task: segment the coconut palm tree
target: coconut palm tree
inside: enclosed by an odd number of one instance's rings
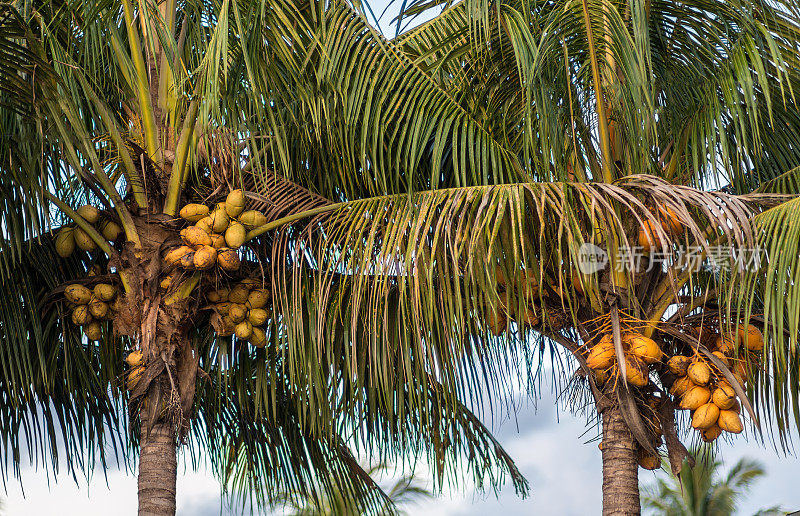
[[[327,498],[320,501],[311,499],[303,500],[288,493],[279,498],[284,498],[283,511],[279,514],[286,514],[294,516],[334,516],[344,514],[358,514],[359,502],[351,499],[347,493],[341,492],[329,493]],[[412,504],[422,499],[431,498],[432,494],[424,485],[417,481],[414,474],[402,476],[384,491],[391,502],[384,513],[388,514],[407,505]],[[378,463],[364,469],[373,478],[382,475],[387,469],[387,465]],[[409,514],[401,510],[400,514]]]
[[[68,465],[77,470],[107,445],[138,448],[140,513],[174,513],[175,449],[183,441],[212,456],[217,470],[233,489],[262,501],[272,492],[305,489],[320,497],[339,488],[316,480],[334,478],[356,492],[376,493],[373,509],[386,503],[349,455],[348,444],[387,460],[426,454],[438,486],[468,475],[496,487],[504,472],[522,492],[526,483],[471,409],[503,410],[502,396],[521,380],[533,390],[547,348],[581,400],[602,423],[604,514],[639,513],[638,464],[651,467],[661,451],[678,472],[687,453],[680,439],[690,429],[683,407],[705,439],[742,431],[742,415],[757,428],[774,420],[777,435],[784,437],[798,405],[798,236],[800,120],[794,96],[798,85],[798,9],[793,2],[605,0],[408,2],[404,17],[444,7],[432,20],[389,40],[370,26],[359,2],[262,2],[258,0],[131,2],[62,0],[2,4],[0,195],[4,227],[0,321],[4,449],[20,450],[21,428],[34,428],[31,448],[57,464],[55,438],[64,437]],[[754,268],[761,248],[770,256]]]
[[[656,514],[670,516],[729,516],[735,513],[740,502],[747,497],[755,482],[765,475],[764,467],[760,462],[745,458],[740,459],[726,473],[721,471],[722,462],[717,459],[715,450],[711,446],[693,450],[693,455],[700,456],[693,468],[686,461],[679,475],[670,474],[659,478],[652,484],[643,489],[643,506]],[[776,507],[758,511],[760,515],[771,515],[786,514]]]

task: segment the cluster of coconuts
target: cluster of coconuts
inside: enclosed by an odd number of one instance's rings
[[[690,410],[692,427],[699,431],[704,442],[712,442],[724,432],[739,434],[743,429],[740,413],[741,406],[733,388],[721,372],[711,363],[698,354],[691,357],[676,355],[667,360],[667,369],[678,377],[669,390],[678,399],[680,408]],[[743,386],[749,377],[744,359],[740,359],[734,369],[730,367],[735,357],[747,352],[757,356],[763,348],[763,337],[759,329],[752,325],[739,325],[736,335],[721,335],[716,337],[712,353],[729,368],[733,370],[734,379]]]
[[[58,254],[63,258],[67,258],[74,252],[76,247],[87,252],[92,251],[96,249],[96,244],[86,232],[76,225],[66,225],[57,232],[55,240],[55,247]],[[117,223],[102,216],[101,212],[93,206],[89,205],[85,205],[77,208],[77,213],[90,224],[94,226],[103,236],[106,239],[111,242],[118,240],[122,233],[122,229]]]
[[[68,285],[65,290],[65,297],[68,302],[68,307],[71,311],[71,319],[73,323],[81,327],[84,333],[90,341],[99,341],[102,337],[102,330],[100,322],[106,320],[113,320],[118,310],[117,290],[115,286],[105,283],[98,283],[91,290],[85,286],[78,284]]]
[[[662,243],[653,221],[648,219],[643,221],[638,234],[638,242],[646,255],[662,248]],[[684,229],[683,225],[673,210],[665,206],[660,206],[655,210],[655,214],[664,232],[672,238],[677,238],[683,233]]]
[[[126,385],[128,390],[133,390],[136,386],[138,382],[145,370],[143,358],[143,354],[141,350],[133,350],[126,356],[125,361],[129,368],[127,372]]]
[[[256,210],[245,211],[245,198],[242,189],[230,191],[224,202],[219,203],[212,209],[202,204],[188,204],[181,209],[180,217],[194,224],[180,231],[184,245],[169,251],[164,257],[166,262],[188,270],[207,270],[217,266],[224,271],[233,272],[239,269],[241,262],[238,250],[245,242],[248,230],[265,224],[267,220],[263,213]]]
[[[656,342],[645,336],[635,332],[626,332],[621,335],[624,354],[626,379],[628,384],[638,387],[645,387],[649,382],[649,366],[662,360],[663,352]],[[612,334],[603,334],[594,344],[589,346],[589,352],[586,360],[587,366],[593,370],[597,384],[602,385],[617,372],[618,366]]]
[[[271,296],[270,291],[262,288],[260,280],[247,278],[229,288],[225,287],[208,292],[206,296],[212,308],[220,316],[221,326],[217,328],[219,336],[236,335],[237,339],[247,341],[254,346],[261,348],[266,345],[266,335],[265,326],[271,315],[268,306]]]

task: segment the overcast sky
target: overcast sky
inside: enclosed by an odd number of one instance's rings
[[[599,514],[601,505],[601,458],[596,442],[584,444],[597,434],[594,428],[587,429],[583,418],[556,411],[553,394],[545,392],[537,404],[538,410],[530,405],[522,407],[515,418],[494,426],[495,435],[514,459],[531,486],[531,494],[525,501],[517,497],[509,485],[496,499],[493,494],[478,494],[469,486],[410,508],[409,514],[431,516],[472,516],[492,514],[507,516],[538,514],[577,515]],[[136,475],[117,469],[107,471],[107,480],[101,471],[95,471],[91,481],[77,484],[63,474],[56,482],[26,463],[22,468],[23,488],[13,480],[7,485],[1,512],[7,516],[48,514],[89,516],[114,514],[122,516],[136,514]],[[767,476],[755,485],[750,498],[743,503],[739,515],[751,515],[760,508],[778,505],[789,511],[800,510],[800,460],[795,456],[786,457],[749,439],[737,437],[734,442],[721,445],[721,456],[727,468],[744,456],[759,460],[766,466]],[[210,516],[235,512],[222,505],[219,485],[207,471],[178,470],[178,515]],[[388,30],[388,22],[398,9],[391,5],[381,21],[384,30],[394,35],[394,28]],[[371,2],[377,16],[385,9],[387,0]],[[656,477],[653,473],[640,470],[640,478],[645,482]]]

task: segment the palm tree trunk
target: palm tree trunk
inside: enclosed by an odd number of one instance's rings
[[[641,514],[638,483],[638,465],[636,457],[636,441],[628,428],[618,407],[611,407],[604,411],[602,417],[603,432],[602,439],[603,483],[603,515],[637,515]]]
[[[155,516],[174,515],[176,511],[176,436],[174,424],[167,421],[156,421],[148,435],[142,428],[138,483],[139,515]]]

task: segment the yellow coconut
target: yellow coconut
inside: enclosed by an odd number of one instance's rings
[[[188,204],[180,210],[180,216],[186,220],[190,222],[197,222],[209,214],[209,209],[207,206],[200,204]]]
[[[65,296],[67,300],[78,305],[84,305],[90,302],[93,293],[87,288],[82,285],[73,284],[67,286],[65,290]]]
[[[668,360],[666,365],[669,371],[674,374],[680,376],[684,376],[687,374],[688,368],[691,363],[691,358],[686,356],[679,355],[675,355]]]
[[[188,246],[184,245],[177,248],[171,250],[167,252],[164,256],[164,260],[167,264],[171,265],[180,263],[182,258],[187,254],[192,253],[193,249]]]
[[[267,219],[264,214],[256,210],[250,210],[244,212],[240,214],[238,218],[239,222],[250,229],[261,226],[267,223]]]
[[[225,211],[230,218],[236,218],[243,212],[245,204],[245,199],[243,191],[241,189],[237,189],[231,191],[226,198],[225,205]]]
[[[91,314],[94,319],[101,319],[105,318],[109,311],[109,306],[104,302],[98,299],[94,298],[90,302],[88,306]]]
[[[737,342],[734,338],[729,335],[721,335],[716,338],[714,345],[714,349],[723,353],[729,356],[733,355],[736,351],[737,347]]]
[[[707,385],[710,380],[711,374],[710,368],[702,361],[697,360],[688,366],[687,375],[696,385]]]
[[[116,292],[116,288],[112,285],[105,283],[99,283],[94,287],[93,292],[94,296],[98,299],[104,302],[109,302],[115,298]]]
[[[228,227],[230,219],[224,209],[216,209],[209,215],[211,222],[211,227],[214,233],[224,233]]]
[[[248,321],[244,321],[237,324],[234,331],[237,338],[245,340],[251,337],[253,331],[253,327]]]
[[[685,392],[681,398],[679,405],[681,409],[695,410],[709,402],[711,395],[710,391],[706,388],[702,386],[696,385]]]
[[[712,401],[721,409],[730,409],[734,406],[736,399],[736,395],[732,386],[728,382],[719,382],[712,394]]]
[[[228,300],[233,303],[243,304],[247,303],[250,291],[246,286],[240,284],[233,287],[230,292],[228,296]]]
[[[225,239],[224,235],[219,234],[215,233],[210,234],[211,240],[211,246],[218,250],[225,247]]]
[[[644,220],[638,235],[638,243],[642,248],[644,253],[648,254],[660,249],[662,245],[660,238],[655,228],[655,224],[650,220]]]
[[[715,351],[711,353],[720,360],[726,367],[730,367],[729,357],[722,352],[720,351]]]
[[[682,376],[673,382],[673,383],[669,390],[670,393],[677,397],[680,397],[690,389],[696,385],[686,376]]]
[[[211,268],[216,264],[217,258],[217,250],[210,246],[202,246],[194,253],[194,265],[197,270],[206,270]]]
[[[759,352],[763,350],[764,342],[762,332],[755,326],[751,324],[746,326],[742,325],[739,326],[737,336],[740,343],[749,350],[752,351]]]
[[[245,228],[240,222],[232,221],[225,232],[225,241],[228,247],[237,248],[244,244],[247,232]]]
[[[629,351],[646,364],[652,364],[661,360],[663,353],[661,349],[655,341],[639,334],[626,334],[623,339],[623,343],[627,344]]]
[[[102,337],[102,330],[99,322],[91,322],[83,327],[83,331],[87,338],[91,341],[99,341]]]
[[[74,251],[76,246],[73,228],[67,226],[59,230],[55,239],[55,248],[57,253],[63,258],[69,257]]]
[[[143,364],[143,354],[141,350],[133,350],[126,356],[125,361],[129,366],[134,367],[139,366]]]
[[[191,251],[181,256],[178,265],[183,268],[189,270],[194,269],[194,261],[195,251]]]
[[[92,251],[96,249],[96,244],[94,240],[84,231],[79,227],[74,229],[74,237],[77,247],[84,251]]]
[[[248,321],[254,326],[262,326],[267,321],[268,317],[268,312],[261,308],[255,308],[248,311]]]
[[[215,307],[216,311],[222,315],[226,316],[229,312],[232,305],[232,303],[225,301],[226,302],[221,302],[216,304]]]
[[[255,289],[249,293],[248,297],[247,304],[250,308],[261,308],[265,307],[270,297],[270,292],[266,290],[262,289]]]
[[[679,236],[683,231],[683,225],[674,210],[666,206],[659,206],[657,212],[658,217],[661,224],[665,231],[674,237]]]
[[[144,366],[140,366],[132,369],[128,372],[127,381],[127,386],[128,390],[134,390],[145,370]]]
[[[100,216],[100,212],[94,206],[88,205],[83,205],[77,209],[77,213],[84,219],[91,224],[95,224],[99,220]]]
[[[87,305],[77,305],[73,311],[71,317],[72,322],[77,325],[84,325],[89,323],[93,320],[91,314]]]
[[[101,233],[105,239],[114,242],[118,240],[123,231],[121,226],[112,221],[105,221],[101,228]]]
[[[222,248],[218,250],[217,261],[219,267],[226,271],[236,271],[240,268],[241,264],[240,258],[236,250],[228,248]]]
[[[743,432],[743,425],[738,413],[733,410],[721,410],[718,419],[718,426],[724,431],[736,434]]]
[[[704,442],[710,443],[717,439],[722,432],[722,430],[717,424],[713,424],[710,428],[706,429],[701,432],[701,436]]]
[[[233,322],[238,324],[246,319],[248,314],[248,310],[245,305],[236,303],[232,303],[229,310],[227,315]]]
[[[632,356],[626,356],[625,360],[626,370],[626,379],[628,384],[639,387],[643,387],[647,385],[649,381],[648,370],[647,365],[637,358]]]
[[[592,347],[587,359],[587,366],[596,370],[601,369],[605,369],[609,367],[615,362],[616,358],[614,347],[613,338],[611,334],[606,334]]]
[[[253,326],[251,334],[249,338],[249,342],[254,346],[259,348],[263,348],[266,344],[266,333],[262,328],[254,327]]]
[[[704,430],[710,428],[715,425],[720,413],[720,409],[715,403],[707,403],[696,409],[692,417],[692,426],[696,429]]]
[[[212,220],[208,215],[195,223],[195,227],[197,227],[201,229],[210,235],[213,234],[212,225]]]
[[[636,453],[638,465],[644,469],[649,470],[658,470],[661,466],[661,457],[658,455],[652,455],[642,448],[638,448]]]
[[[233,334],[235,329],[235,323],[232,322],[228,316],[223,316],[221,319],[222,327],[218,330],[218,335],[223,336],[229,336]]]
[[[191,226],[183,230],[181,235],[185,244],[193,248],[197,249],[203,246],[212,246],[212,240],[209,234],[202,229],[195,226]]]

